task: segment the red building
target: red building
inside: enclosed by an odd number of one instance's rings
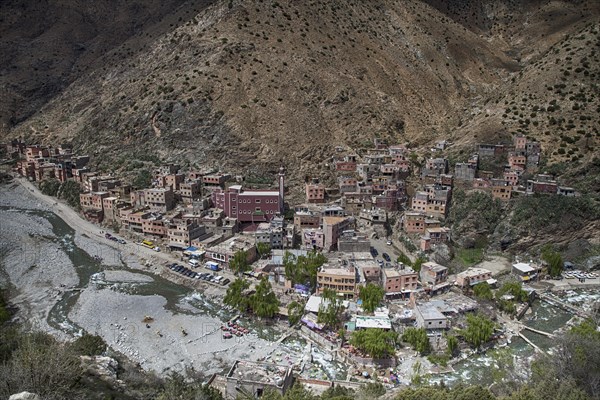
[[[212,193],[212,200],[216,208],[222,209],[227,217],[237,218],[240,223],[249,222],[256,223],[269,221],[278,213],[282,213],[284,206],[284,184],[285,174],[282,166],[279,173],[279,190],[244,190],[241,185],[234,185],[225,190],[217,189]]]

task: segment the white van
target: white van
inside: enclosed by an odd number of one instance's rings
[[[199,265],[199,261],[195,259],[191,259],[188,261],[189,265],[190,265],[195,268],[196,267]]]

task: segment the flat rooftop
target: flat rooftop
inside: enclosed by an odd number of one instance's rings
[[[291,368],[274,364],[264,363],[259,363],[242,360],[237,360],[227,374],[227,379],[236,379],[249,382],[256,382],[271,385],[278,387],[282,387],[284,383],[286,375],[291,372]]]
[[[446,319],[446,317],[442,312],[432,305],[418,305],[417,304],[416,309],[422,316],[424,320],[433,320]]]
[[[391,320],[387,317],[365,316],[356,316],[356,328],[368,328],[387,329],[391,329]]]
[[[513,264],[513,268],[523,273],[527,273],[534,272],[535,270],[530,264],[526,263],[515,263],[517,264]]]

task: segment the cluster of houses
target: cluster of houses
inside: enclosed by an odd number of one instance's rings
[[[472,187],[491,191],[493,197],[502,201],[509,200],[513,192],[525,194],[555,194],[569,196],[578,195],[573,188],[559,185],[551,176],[540,174],[536,175],[531,179],[524,180],[524,174],[536,169],[539,164],[541,155],[541,148],[539,142],[529,141],[523,134],[515,134],[512,145],[495,144],[479,144],[475,153],[464,163],[456,163],[454,176],[458,180],[471,183]],[[502,158],[506,156],[507,160],[501,177],[494,177],[492,172],[479,170],[479,159],[490,158]]]

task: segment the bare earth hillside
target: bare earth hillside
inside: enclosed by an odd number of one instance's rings
[[[2,86],[8,89],[2,103],[3,136],[20,136],[45,142],[69,142],[97,157],[106,169],[126,168],[129,161],[152,154],[190,164],[219,167],[256,174],[273,173],[281,162],[288,167],[293,183],[323,172],[335,146],[342,145],[355,150],[368,145],[374,136],[418,146],[447,136],[468,150],[473,143],[521,131],[547,144],[551,162],[576,160],[581,167],[591,162],[597,140],[598,116],[597,86],[599,5],[594,1],[509,1],[363,0],[295,1],[238,0],[207,2],[143,2],[125,9],[107,0],[90,7],[87,2],[48,2],[44,7],[16,12],[18,2],[2,3],[2,54]],[[52,15],[47,23],[29,29],[24,13]],[[569,138],[563,152],[557,147],[562,136]],[[561,104],[549,112],[552,100]]]

